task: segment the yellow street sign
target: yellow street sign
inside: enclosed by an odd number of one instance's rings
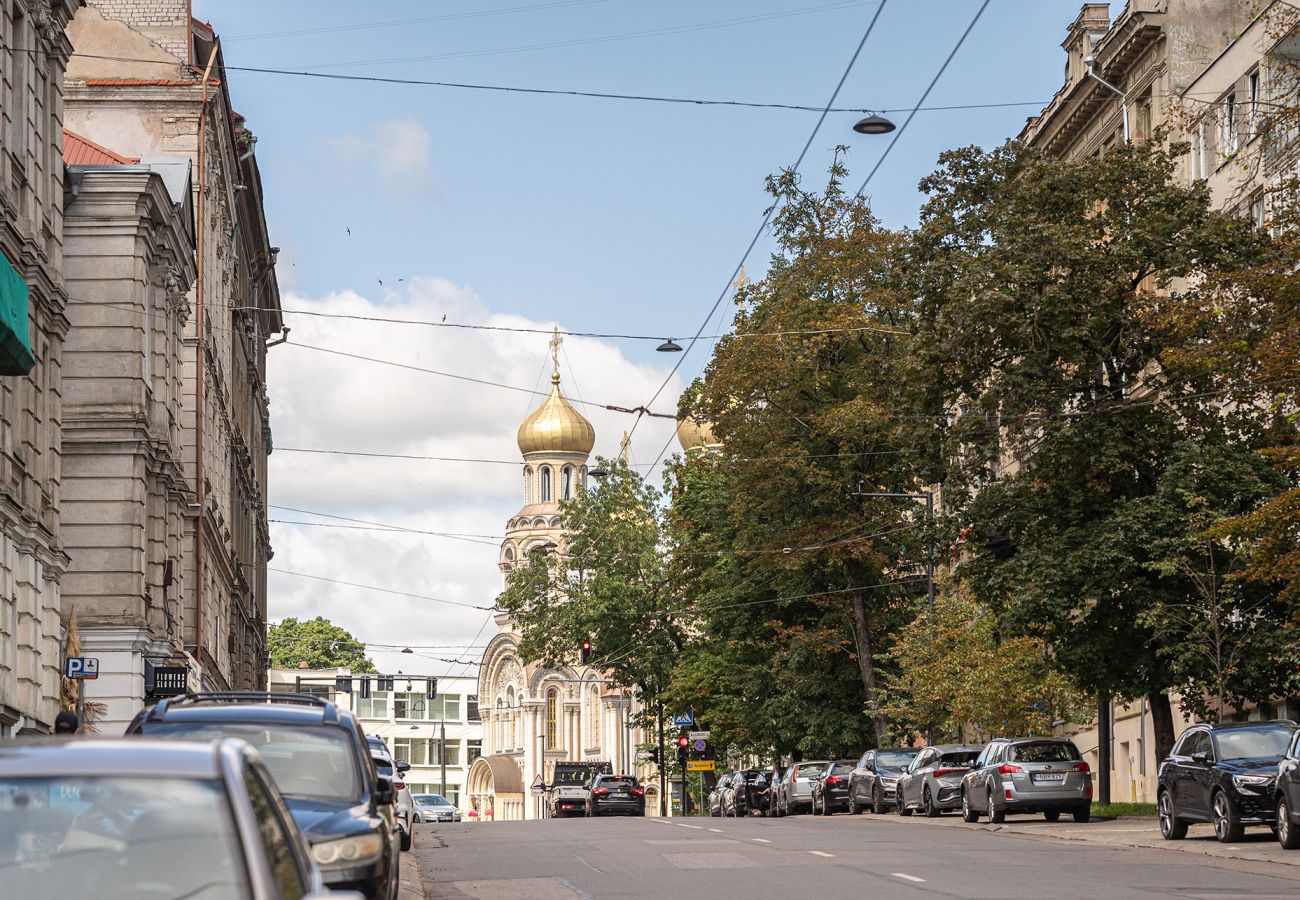
[[[715,771],[715,760],[688,760],[686,764],[686,768],[688,772],[694,772]]]

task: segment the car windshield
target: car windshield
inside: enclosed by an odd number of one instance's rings
[[[825,763],[815,763],[811,764],[799,764],[796,774],[796,778],[817,778],[824,772],[827,766]]]
[[[1257,728],[1224,730],[1216,733],[1214,737],[1219,759],[1243,759],[1279,757],[1284,755],[1293,733],[1292,729],[1279,726]]]
[[[962,750],[960,751],[951,751],[943,753],[938,765],[943,766],[968,766],[972,764],[979,755],[979,751]]]
[[[1030,743],[1021,744],[1013,746],[1012,759],[1023,762],[1039,763],[1077,761],[1081,758],[1077,748],[1069,741],[1041,741]]]
[[[287,797],[327,801],[357,801],[363,795],[361,774],[348,734],[341,728],[330,726],[303,727],[260,723],[185,721],[159,723],[147,729],[150,736],[179,738],[184,740],[209,741],[224,737],[238,737],[250,743],[260,752],[280,791]]]
[[[875,758],[877,767],[906,768],[916,756],[918,751],[888,751],[886,752],[878,752]]]
[[[147,778],[95,777],[0,778],[0,878],[7,897],[70,897],[91,894],[103,897],[138,897],[143,880],[149,882],[149,896],[206,900],[248,897],[249,887],[237,836],[222,785],[217,781],[152,776]]]
[[[440,795],[424,794],[414,796],[414,802],[420,805],[450,805],[446,799]]]
[[[380,775],[391,777],[393,773],[393,766],[387,759],[377,756],[373,756],[372,758],[377,769]]]

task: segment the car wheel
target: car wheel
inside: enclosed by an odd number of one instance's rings
[[[896,808],[899,815],[905,817],[911,817],[913,810],[907,806],[904,794],[899,790],[896,796]]]
[[[1091,806],[1089,802],[1075,807],[1072,813],[1074,823],[1084,824],[1090,822],[1091,810]]]
[[[1162,837],[1167,840],[1180,840],[1185,837],[1188,829],[1188,823],[1182,821],[1173,813],[1171,796],[1167,790],[1159,793],[1157,802],[1159,826]]]
[[[1224,843],[1240,841],[1244,834],[1244,827],[1235,813],[1227,796],[1223,791],[1217,791],[1214,796],[1212,803],[1212,822],[1216,837],[1219,841]]]
[[[935,806],[929,786],[925,786],[923,793],[923,809],[927,817],[934,818],[941,816],[941,811]]]
[[[1300,831],[1291,820],[1291,811],[1285,795],[1278,797],[1276,810],[1277,816],[1276,835],[1282,848],[1290,850],[1300,849]]]
[[[976,823],[980,816],[979,812],[972,807],[970,803],[969,792],[963,789],[961,797],[963,822],[972,823]]]
[[[855,816],[859,814],[860,808],[857,803],[856,796],[851,790],[848,802],[848,807],[847,811],[850,816]]]
[[[872,809],[873,813],[879,815],[885,814],[887,810],[885,805],[882,788],[878,784],[873,788]]]
[[[410,851],[413,843],[413,836],[409,830],[402,830],[400,836],[400,851]]]
[[[993,791],[989,791],[987,809],[989,819],[991,823],[1000,824],[1005,822],[1006,811],[998,809]]]
[[[1061,810],[1045,810],[1043,814],[1046,821],[1051,822],[1059,821],[1061,814]]]

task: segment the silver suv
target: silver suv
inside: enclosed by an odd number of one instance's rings
[[[812,788],[814,783],[832,763],[824,761],[805,761],[793,764],[787,772],[780,785],[777,799],[778,815],[792,815],[805,811],[812,811]]]
[[[937,817],[945,810],[956,810],[961,804],[961,781],[981,753],[982,746],[950,745],[926,747],[914,759],[898,780],[896,787],[896,809],[901,816],[910,816],[914,810],[920,810],[930,817]]]
[[[1057,821],[1063,811],[1070,811],[1075,822],[1089,822],[1093,794],[1090,769],[1073,743],[1065,738],[1048,737],[995,739],[988,744],[961,784],[961,804],[964,821],[976,822],[982,814],[987,814],[992,822],[1001,823],[1009,812],[1041,812],[1048,821]]]

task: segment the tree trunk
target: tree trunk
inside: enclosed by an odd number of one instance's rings
[[[1154,756],[1157,764],[1168,756],[1172,749],[1175,739],[1172,710],[1168,695],[1164,693],[1152,693],[1148,699],[1151,712]]]
[[[867,703],[874,710],[877,706],[877,686],[870,639],[870,628],[861,591],[857,589],[856,579],[850,575],[849,579],[853,614],[853,634],[857,658]],[[885,746],[886,722],[884,715],[877,713],[871,717],[878,747]]]

